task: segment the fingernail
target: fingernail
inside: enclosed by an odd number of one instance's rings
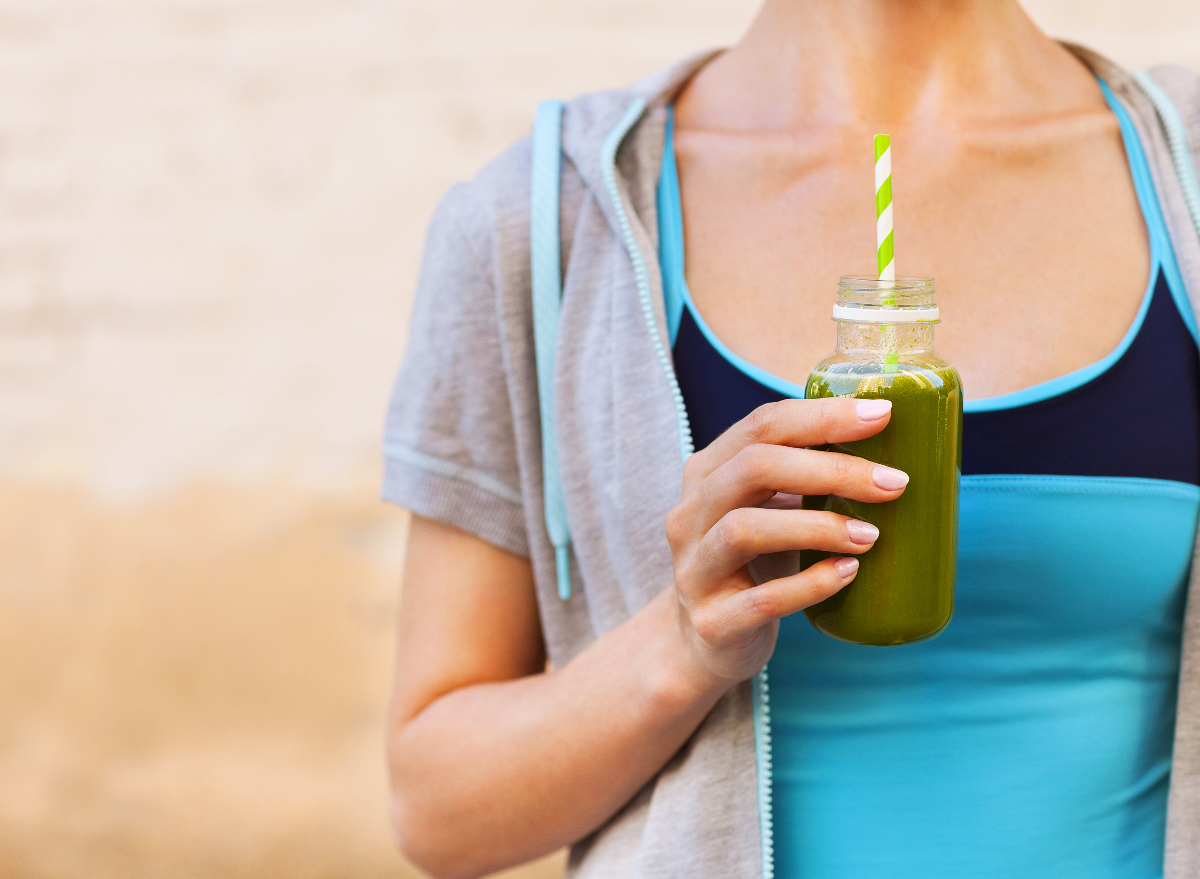
[[[859,401],[856,404],[856,413],[861,420],[868,421],[878,420],[886,415],[891,411],[892,405],[891,400],[873,399]]]
[[[856,558],[848,557],[843,557],[836,560],[833,564],[834,569],[841,579],[845,580],[854,575],[859,566],[859,562]]]
[[[846,527],[851,541],[856,544],[871,544],[875,542],[879,535],[879,529],[875,526],[866,522],[851,519],[846,521]]]
[[[902,471],[877,464],[872,471],[872,478],[877,487],[886,490],[897,490],[905,487],[909,481],[909,476]]]

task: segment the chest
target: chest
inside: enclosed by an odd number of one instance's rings
[[[1116,119],[1101,117],[1001,131],[894,134],[893,139],[894,223],[898,273],[934,276],[944,320],[937,332],[937,348],[960,370],[968,398],[993,396],[1045,381],[1096,361],[1115,348],[1136,314],[1151,269],[1147,232]],[[801,384],[814,364],[832,349],[833,329],[827,314],[840,274],[871,273],[875,250],[874,196],[870,131],[816,131],[801,137],[727,137],[681,130],[675,136],[684,227],[687,279],[694,302],[714,332],[738,354],[774,374]]]

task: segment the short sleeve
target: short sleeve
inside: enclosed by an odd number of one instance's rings
[[[383,497],[422,516],[468,531],[503,549],[527,557],[529,551],[520,486],[517,448],[501,338],[487,229],[479,231],[478,212],[471,212],[467,187],[459,185],[447,193],[431,221],[418,285],[408,344],[394,389],[386,421]]]

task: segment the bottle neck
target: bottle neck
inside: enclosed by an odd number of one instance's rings
[[[934,323],[908,323],[886,324],[838,320],[837,325],[837,349],[839,353],[855,355],[870,355],[891,352],[903,354],[932,353],[933,347]]]

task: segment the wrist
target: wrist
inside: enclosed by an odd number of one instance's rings
[[[703,660],[693,638],[688,638],[690,629],[683,614],[676,591],[673,587],[660,594],[652,603],[658,637],[654,640],[661,646],[654,653],[649,676],[650,696],[656,710],[671,713],[688,713],[694,709],[706,713],[729,688],[739,682],[717,675]]]

